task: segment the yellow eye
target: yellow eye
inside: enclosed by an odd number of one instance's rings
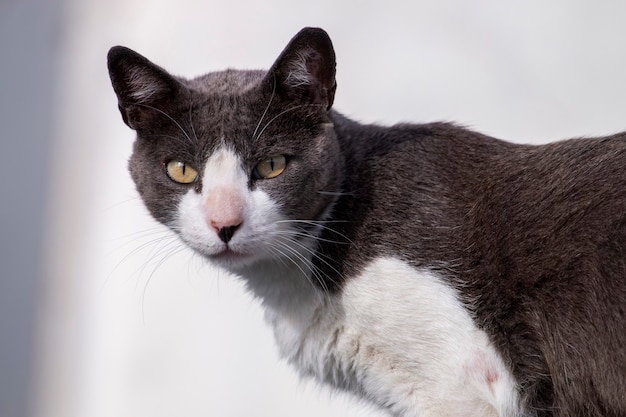
[[[198,175],[197,171],[187,164],[183,162],[174,160],[167,163],[166,167],[168,176],[174,181],[180,183],[184,184],[188,184],[193,182],[197,179]]]
[[[286,157],[282,155],[270,157],[258,163],[254,169],[254,174],[256,178],[270,179],[278,176],[285,170],[286,166]]]

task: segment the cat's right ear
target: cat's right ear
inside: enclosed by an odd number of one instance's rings
[[[128,48],[120,46],[115,46],[108,51],[108,69],[113,88],[118,98],[118,106],[124,121],[128,126],[135,130],[148,127],[152,124],[167,111],[167,106],[184,88],[181,83],[166,71],[151,62],[143,56]]]

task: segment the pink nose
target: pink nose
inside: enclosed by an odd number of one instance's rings
[[[244,199],[237,191],[227,188],[218,188],[209,192],[205,203],[207,222],[210,226],[224,243],[228,243],[243,222],[244,203]]]

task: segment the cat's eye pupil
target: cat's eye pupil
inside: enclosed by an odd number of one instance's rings
[[[253,173],[254,178],[259,179],[269,179],[274,178],[281,174],[285,170],[287,161],[286,157],[283,155],[279,155],[270,157],[259,162],[255,167]]]
[[[178,183],[185,184],[189,184],[196,181],[198,177],[198,172],[193,168],[184,162],[175,160],[171,160],[166,165],[166,171],[169,178]]]

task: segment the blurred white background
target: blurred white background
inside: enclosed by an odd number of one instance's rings
[[[453,120],[492,135],[518,142],[538,143],[575,136],[612,134],[626,128],[626,2],[567,0],[513,2],[448,0],[379,2],[323,0],[303,2],[288,0],[249,1],[139,0],[4,0],[0,5],[1,166],[2,204],[0,307],[0,417],[331,416],[380,416],[378,411],[309,382],[299,382],[292,370],[279,360],[258,306],[233,278],[208,267],[147,216],[125,168],[134,135],[122,122],[106,70],[106,50],[116,44],[128,45],[174,73],[191,76],[227,67],[268,68],[291,37],[303,26],[325,27],[334,41],[338,63],[338,89],[335,108],[364,122],[384,122]]]

